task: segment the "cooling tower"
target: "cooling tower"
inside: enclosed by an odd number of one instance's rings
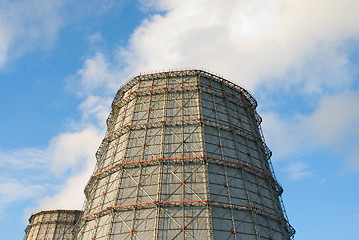
[[[200,70],[184,70],[142,75],[133,78],[118,91],[112,104],[112,110],[107,120],[107,132],[97,152],[97,166],[85,189],[86,200],[83,215],[74,228],[76,239],[106,240],[111,239],[239,239],[243,240],[266,239],[291,239],[295,231],[288,222],[281,199],[282,189],[275,178],[270,161],[271,153],[264,141],[260,126],[261,119],[256,111],[257,101],[243,88],[216,75]]]
[[[52,210],[50,211],[42,211],[32,215],[29,220],[29,224],[25,231],[26,235],[24,240],[68,240],[72,239],[72,235],[71,230],[79,218],[81,211],[75,210]]]

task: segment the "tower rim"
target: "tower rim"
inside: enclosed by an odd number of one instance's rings
[[[147,72],[141,73],[132,77],[128,81],[121,85],[121,86],[117,92],[113,101],[112,106],[119,99],[123,92],[137,82],[141,80],[147,79],[152,77],[152,79],[156,79],[161,78],[166,75],[173,76],[189,76],[197,74],[202,76],[206,76],[223,83],[229,86],[238,90],[246,97],[251,104],[255,110],[258,104],[252,93],[246,89],[242,86],[227,79],[219,74],[212,72],[208,70],[197,68],[191,69],[193,68],[185,68],[187,69],[169,70],[164,70],[151,72]]]

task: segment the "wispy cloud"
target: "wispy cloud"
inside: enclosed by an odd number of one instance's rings
[[[359,110],[356,105],[359,101],[359,92],[347,91],[333,96],[325,95],[320,101],[314,112],[310,115],[304,115],[298,114],[290,118],[283,119],[277,114],[271,113],[263,114],[263,125],[266,135],[269,140],[277,158],[283,158],[293,154],[300,153],[302,149],[313,150],[320,148],[325,150],[333,154],[340,156],[339,160],[344,159],[352,171],[358,171],[359,162],[359,154],[357,150],[359,147],[359,132],[356,121],[359,117]]]
[[[30,212],[34,212],[42,210],[55,209],[81,209],[85,199],[83,192],[85,186],[94,169],[95,162],[92,158],[91,160],[86,161],[80,171],[73,174],[66,179],[61,185],[56,192],[50,195],[48,194],[44,194],[43,197],[37,199],[38,206],[32,206],[25,211]]]
[[[0,165],[3,173],[0,179],[0,212],[10,204],[16,202],[26,201],[32,199],[40,205],[31,207],[34,209],[46,209],[57,208],[62,205],[65,208],[80,208],[84,199],[82,192],[88,178],[91,174],[96,163],[95,154],[97,148],[103,135],[103,131],[99,132],[95,127],[87,127],[81,131],[62,133],[51,140],[49,145],[45,150],[33,149],[19,149],[8,152],[0,151]],[[48,195],[48,193],[55,194],[54,196]],[[53,188],[56,184],[56,189]]]
[[[292,164],[284,170],[288,175],[289,180],[300,180],[310,176],[313,174],[308,170],[309,166],[305,163],[301,162],[297,162],[293,164]]]
[[[26,201],[33,198],[38,197],[43,190],[43,186],[26,181],[20,181],[16,179],[12,178],[4,177],[0,177],[0,216],[1,216],[5,208],[10,204],[16,203],[17,202]]]
[[[49,49],[53,47],[56,42],[61,29],[69,25],[80,21],[89,17],[95,17],[104,14],[108,10],[115,7],[122,7],[123,3],[121,1],[103,0],[54,1],[40,0],[34,0],[30,1],[22,0],[14,1],[4,0],[0,2],[0,71],[4,68],[8,62],[36,49]]]
[[[106,92],[101,94],[104,94],[114,93],[114,89],[118,88],[121,81],[121,77],[123,73],[121,73],[121,67],[119,67],[117,63],[112,62],[111,59],[107,59],[102,52],[96,52],[94,56],[90,57],[85,60],[82,68],[78,70],[76,74],[70,75],[66,78],[67,89],[74,91],[80,96],[86,96],[92,93],[101,90]]]
[[[33,1],[0,1],[0,70],[8,60],[19,56],[35,47],[43,47],[47,48],[53,44],[57,37],[58,31],[62,27],[64,22],[60,16],[60,11],[64,4],[64,1],[56,1],[37,0]]]
[[[3,169],[9,168],[20,169],[43,168],[45,164],[46,165],[48,157],[47,154],[46,150],[33,148],[26,148],[22,149],[14,149],[6,152],[2,151],[0,151],[0,167]],[[3,173],[6,174],[6,172]]]

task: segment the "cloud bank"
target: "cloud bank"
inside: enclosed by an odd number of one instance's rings
[[[301,84],[305,93],[322,91],[324,87],[334,88],[346,86],[350,80],[349,63],[346,52],[340,49],[343,43],[349,39],[358,39],[359,29],[356,24],[359,20],[358,15],[355,10],[359,5],[356,0],[334,1],[286,1],[282,0],[272,1],[228,1],[224,2],[211,0],[193,1],[145,1],[146,5],[162,11],[162,14],[154,14],[150,19],[145,19],[142,23],[134,32],[127,47],[120,52],[122,58],[134,73],[161,69],[191,67],[202,67],[222,74],[252,90],[262,83],[286,85]]]

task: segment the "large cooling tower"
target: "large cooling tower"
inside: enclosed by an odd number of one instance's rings
[[[276,181],[270,161],[271,153],[265,143],[260,127],[261,118],[256,112],[257,101],[244,89],[216,75],[200,70],[184,70],[142,75],[133,78],[118,91],[112,105],[112,111],[107,121],[108,130],[97,152],[97,166],[85,189],[86,199],[83,216],[73,229],[77,239],[91,240],[124,239],[237,239],[246,240],[271,239],[276,240],[293,238],[294,230],[288,222],[281,199],[282,188]]]
[[[72,239],[72,235],[71,231],[74,225],[80,217],[81,211],[75,210],[53,210],[49,211],[42,211],[32,215],[29,220],[29,224],[25,231],[26,235],[24,240],[68,240]]]

